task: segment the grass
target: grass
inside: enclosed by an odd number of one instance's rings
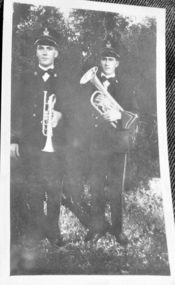
[[[43,241],[36,252],[28,251],[22,254],[23,259],[22,266],[18,262],[15,266],[14,274],[41,274],[88,275],[96,274],[97,275],[170,275],[167,249],[162,200],[161,191],[161,184],[159,179],[156,179],[149,184],[147,189],[140,186],[139,189],[135,189],[124,194],[124,231],[130,241],[127,247],[120,246],[116,241],[114,237],[108,233],[96,242],[92,242],[84,243],[84,237],[86,234],[86,229],[80,223],[74,214],[67,208],[61,206],[60,226],[63,237],[66,242],[66,246],[56,250],[50,247],[47,241]],[[110,206],[108,205],[106,212],[106,216],[110,221]]]

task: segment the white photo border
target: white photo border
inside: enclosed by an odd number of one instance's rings
[[[36,0],[21,0],[17,1],[7,0],[4,4],[3,44],[3,58],[2,73],[2,113],[1,158],[1,178],[0,207],[1,211],[0,220],[1,231],[0,236],[1,255],[0,256],[0,284],[9,285],[32,284],[66,284],[70,282],[78,284],[102,284],[115,284],[116,281],[119,284],[141,284],[160,284],[175,285],[175,242],[175,233],[171,192],[168,158],[166,115],[166,97],[165,88],[166,84],[165,79],[165,9],[134,6],[119,4],[90,1],[64,0]],[[9,156],[10,150],[10,112],[11,100],[10,96],[11,92],[11,66],[12,44],[12,25],[13,3],[22,3],[26,4],[70,8],[99,11],[117,12],[118,13],[125,11],[127,15],[129,14],[134,15],[136,14],[154,16],[157,20],[157,89],[158,123],[159,145],[159,151],[163,200],[168,248],[168,254],[169,258],[171,275],[169,276],[80,276],[10,276],[10,204],[10,160]]]

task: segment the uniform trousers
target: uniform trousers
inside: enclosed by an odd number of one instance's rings
[[[79,220],[82,224],[84,226],[87,228],[89,226],[88,221],[89,208],[87,204],[82,197],[84,193],[84,187],[87,182],[88,159],[87,153],[81,149],[72,149],[72,148],[68,150],[67,151],[65,155],[65,166],[63,188],[63,194],[62,201],[64,204],[66,206],[77,216]]]
[[[105,205],[106,201],[104,189],[106,185],[106,181],[109,188],[110,197],[111,215],[111,221],[113,234],[118,234],[122,232],[123,216],[123,191],[125,178],[126,158],[126,154],[122,153],[113,153],[108,155],[100,155],[96,154],[91,156],[91,162],[89,172],[89,181],[92,199],[92,206],[93,208],[91,220],[89,227],[93,232],[102,232],[105,228],[106,223],[105,220]]]
[[[22,232],[26,237],[25,241],[26,245],[34,245],[40,240],[44,238],[48,238],[52,242],[56,239],[60,237],[60,231],[58,222],[59,218],[60,211],[61,191],[63,172],[62,162],[62,157],[56,153],[49,153],[40,151],[35,152],[34,150],[32,152],[28,151],[21,151],[20,155],[21,165],[21,180],[19,184],[19,197],[20,205],[18,201],[20,215],[22,215],[23,223],[23,227]]]

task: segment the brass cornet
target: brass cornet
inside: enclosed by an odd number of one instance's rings
[[[105,114],[108,110],[113,110],[117,112],[121,112],[122,125],[122,129],[129,129],[133,127],[133,124],[138,117],[138,115],[128,111],[125,111],[104,87],[98,78],[96,74],[98,70],[98,67],[96,66],[87,71],[83,76],[80,81],[80,84],[84,84],[89,81],[100,91],[95,91],[91,96],[91,97],[90,101],[93,106],[101,115]],[[117,127],[117,121],[112,121],[111,123],[116,129]]]
[[[43,112],[42,130],[43,135],[47,137],[46,140],[45,146],[42,150],[42,151],[49,152],[54,152],[54,150],[52,142],[53,130],[51,122],[52,118],[53,109],[56,101],[56,97],[53,93],[51,96],[50,95],[47,102],[47,91],[44,91],[44,95]]]

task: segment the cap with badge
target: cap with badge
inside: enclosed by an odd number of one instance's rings
[[[58,35],[56,31],[48,28],[43,28],[45,29],[42,29],[36,38],[34,43],[35,47],[37,45],[48,45],[53,46],[57,48],[58,48]]]
[[[103,57],[113,57],[117,59],[118,60],[120,59],[120,55],[119,55],[117,50],[116,48],[116,44],[110,37],[106,37],[102,43],[101,46],[98,51],[98,56]]]

